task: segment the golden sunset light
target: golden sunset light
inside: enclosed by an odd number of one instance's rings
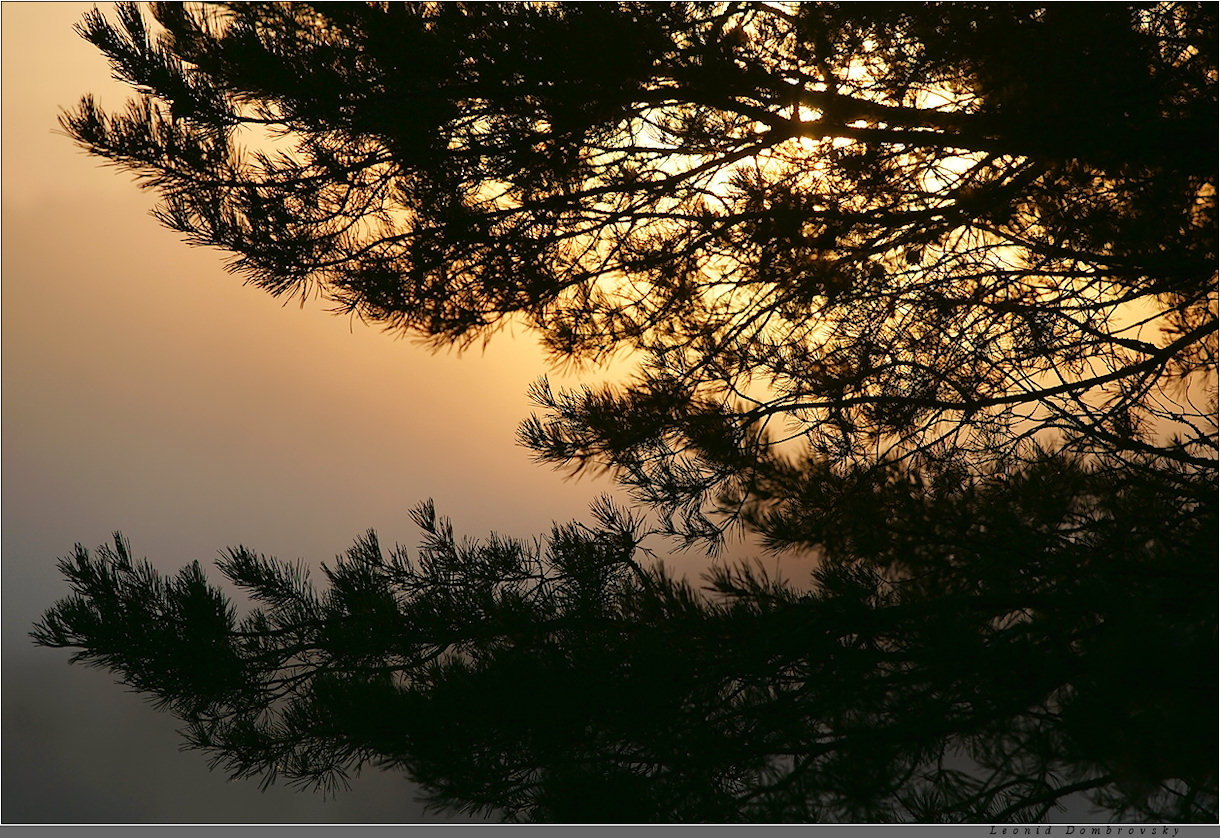
[[[1220,153],[1215,4],[707,3],[123,3],[3,3],[3,822],[8,823],[954,824],[998,834],[1078,835],[1091,823],[1188,829],[1217,820],[1217,446],[1217,160]]]
[[[372,779],[332,805],[281,788],[262,796],[255,785],[238,789],[179,755],[172,739],[123,741],[121,731],[147,725],[164,732],[168,722],[102,673],[64,665],[61,655],[38,655],[26,640],[29,625],[60,588],[54,561],[78,543],[101,544],[118,528],[166,573],[195,558],[208,564],[227,546],[241,544],[290,560],[329,561],[371,526],[390,543],[417,540],[407,510],[428,497],[475,538],[494,530],[524,535],[547,531],[553,521],[582,517],[596,496],[613,488],[606,480],[566,481],[515,443],[516,425],[529,415],[528,387],[548,366],[530,335],[499,334],[485,350],[436,352],[357,321],[330,316],[323,300],[284,304],[226,274],[224,253],[188,248],[149,216],[153,196],[133,189],[128,177],[77,150],[55,120],[87,90],[108,106],[120,107],[127,93],[110,78],[104,58],[72,31],[91,3],[4,3],[3,8],[3,464],[3,549],[5,645],[5,820],[38,819],[52,803],[35,789],[54,787],[61,820],[211,820],[216,795],[224,795],[233,820],[348,820],[374,813],[386,821],[415,820],[420,812],[398,778]],[[68,767],[112,759],[115,748],[128,755],[103,772]],[[184,802],[173,783],[199,787],[199,798]],[[54,730],[62,751],[37,739]]]

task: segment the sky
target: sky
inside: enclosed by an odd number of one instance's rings
[[[3,3],[2,376],[2,764],[0,817],[5,823],[274,822],[412,822],[428,819],[404,776],[369,772],[334,800],[277,786],[262,794],[255,782],[230,783],[197,753],[179,753],[174,721],[100,671],[67,665],[68,651],[35,648],[27,636],[33,622],[68,589],[54,565],[78,543],[93,548],[121,530],[140,557],[169,574],[197,558],[208,568],[224,548],[240,545],[284,559],[329,562],[367,528],[376,528],[384,545],[418,543],[408,510],[427,497],[467,536],[505,533],[523,538],[546,531],[552,522],[581,518],[608,482],[564,480],[515,443],[516,427],[531,411],[526,388],[548,368],[529,334],[500,335],[483,351],[433,354],[415,343],[327,313],[323,301],[284,304],[224,271],[224,253],[188,247],[149,215],[155,196],[136,188],[131,177],[76,148],[56,127],[57,114],[90,91],[110,110],[126,101],[125,87],[111,80],[105,59],[71,30],[93,3]]]
[[[109,673],[66,664],[70,652],[35,648],[27,633],[43,611],[69,592],[55,565],[79,543],[94,548],[121,530],[137,554],[168,574],[197,559],[207,567],[227,548],[239,545],[286,560],[329,561],[372,527],[385,545],[418,543],[408,512],[429,497],[461,534],[479,538],[491,531],[528,538],[558,522],[585,517],[589,504],[612,487],[605,478],[574,481],[536,463],[515,441],[516,426],[531,413],[526,390],[543,372],[562,385],[575,377],[554,372],[528,332],[498,335],[485,350],[433,353],[417,343],[327,312],[325,301],[280,302],[225,271],[225,253],[188,247],[149,215],[156,196],[138,189],[130,176],[75,147],[57,128],[56,115],[88,91],[107,109],[119,109],[130,93],[111,79],[104,59],[71,29],[93,3],[7,3],[2,5],[2,241],[0,245],[0,420],[0,640],[0,821],[7,823],[194,823],[337,822],[408,823],[444,818],[423,809],[406,777],[369,770],[332,800],[277,785],[260,792],[257,781],[230,782],[199,754],[179,752],[174,720],[116,684]],[[675,563],[680,573],[703,569],[697,555]],[[580,381],[594,384],[614,371],[591,370]],[[800,577],[800,565],[788,564],[785,575]]]

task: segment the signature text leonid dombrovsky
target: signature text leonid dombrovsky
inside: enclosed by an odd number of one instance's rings
[[[1171,825],[1161,826],[1146,825],[1142,826],[1105,825],[1098,826],[1051,825],[992,825],[988,834],[999,836],[1049,836],[1053,835],[1074,836],[1178,836],[1180,827]]]

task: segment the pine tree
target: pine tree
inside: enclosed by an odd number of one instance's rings
[[[1037,820],[1072,792],[1087,792],[1115,815],[1189,821],[1215,817],[1216,676],[1216,9],[1204,4],[275,4],[189,6],[153,4],[156,26],[125,4],[115,25],[95,11],[79,27],[141,96],[124,113],[104,114],[87,96],[62,122],[81,146],[136,173],[160,194],[159,218],[193,243],[228,250],[233,270],[274,294],[322,295],[340,311],[444,345],[484,340],[513,320],[535,327],[555,357],[595,362],[626,349],[640,362],[630,382],[558,393],[542,378],[520,439],[543,461],[570,470],[608,469],[651,524],[606,504],[593,527],[566,525],[539,542],[460,543],[427,506],[417,513],[426,541],[417,559],[362,538],[315,592],[299,569],[235,549],[221,570],[265,605],[242,621],[196,567],[167,582],[132,561],[125,540],[92,556],[82,548],[62,565],[77,594],[48,612],[35,637],[116,671],[190,722],[190,739],[233,772],[324,783],[367,761],[397,765],[428,786],[442,805],[540,820]],[[713,555],[737,527],[757,535],[769,550],[819,556],[811,591],[742,568],[714,569],[703,592],[643,560],[645,531]]]

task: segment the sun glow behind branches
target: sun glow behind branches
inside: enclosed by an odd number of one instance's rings
[[[1121,300],[1104,268],[1078,264],[1064,277],[1020,243],[1021,237],[972,221],[918,250],[902,249],[883,255],[889,293],[898,300],[888,309],[888,328],[913,334],[920,329],[921,302],[903,302],[904,294],[918,294],[927,282],[959,284],[961,290],[950,293],[964,305],[977,298],[978,286],[953,278],[954,267],[974,259],[979,266],[966,272],[967,277],[982,270],[995,276],[1011,276],[1007,298],[1027,313],[1027,337],[1012,331],[993,339],[982,321],[959,335],[965,349],[975,348],[973,334],[994,344],[984,354],[994,358],[1018,358],[1031,351],[1026,342],[1039,346],[1038,330],[1054,331],[1053,318],[1063,317],[1073,324],[1078,313],[1088,310],[1099,341],[1107,333],[1128,347],[1145,346],[1144,354],[1159,350],[1173,314],[1144,298]],[[1141,354],[1098,343],[1105,354],[1085,354],[1064,366],[1042,364],[1045,348],[1030,356],[1031,367],[1014,364],[1003,371],[1001,392],[1030,394],[1031,404],[1024,412],[1002,406],[983,410],[1011,416],[1003,422],[1019,439],[1055,447],[1064,444],[1064,434],[1097,430],[1103,422],[1119,422],[1116,432],[1154,448],[1182,435],[1204,446],[1215,440],[1214,370],[1204,367],[1180,381],[1159,379],[1142,397],[1132,397],[1123,378],[1106,380],[1113,372],[1142,362]],[[817,352],[833,341],[833,321],[797,323],[774,317],[772,288],[739,281],[744,267],[725,254],[705,262],[703,293],[711,304],[736,313],[741,320],[762,322],[753,339],[780,344],[796,340]],[[817,182],[829,170],[822,153],[852,146],[851,139],[816,140],[796,138],[717,173],[716,184],[723,192],[713,198],[727,207],[734,178],[748,171],[755,181],[813,195],[822,192]],[[923,168],[919,182],[931,206],[948,206],[971,197],[973,171],[993,163],[990,155],[976,153],[939,157]],[[746,372],[728,387],[742,403],[760,404],[794,399],[786,439],[799,439],[824,419],[820,412],[799,406],[799,385],[769,371],[761,378]],[[960,438],[957,418],[935,421],[912,437],[878,436],[877,451],[895,453],[949,433]],[[1066,397],[1045,399],[1036,394],[1060,390]],[[1212,400],[1207,408],[1195,406],[1201,397]],[[1070,299],[1077,315],[1060,307]],[[991,302],[1003,311],[1005,295]],[[806,231],[806,240],[813,241],[817,231]],[[1038,227],[1036,215],[1025,223]],[[901,363],[891,356],[882,363]],[[1098,378],[1096,384],[1074,386]]]
[[[986,153],[877,144],[906,192],[881,198],[852,190],[834,161],[871,146],[843,131],[888,127],[883,119],[855,119],[838,126],[824,109],[801,104],[798,95],[792,105],[792,137],[779,138],[775,126],[741,117],[715,124],[736,145],[692,151],[684,116],[666,106],[645,107],[578,150],[584,181],[552,188],[485,177],[464,184],[463,209],[487,219],[512,217],[532,199],[569,204],[556,223],[550,267],[558,293],[538,301],[526,316],[506,312],[493,326],[528,320],[551,335],[555,359],[584,357],[596,362],[676,348],[694,371],[717,341],[733,355],[739,345],[801,346],[808,356],[835,356],[843,301],[874,308],[871,328],[898,346],[943,345],[947,339],[924,316],[931,295],[958,312],[948,319],[959,352],[996,393],[1028,394],[1106,375],[1137,357],[1097,342],[1097,352],[1050,368],[1043,362],[1056,332],[1083,324],[1135,344],[1167,325],[1146,302],[1114,300],[1102,267],[1071,264],[1065,274],[1026,243],[1040,232],[1036,208],[1020,206],[1009,219],[989,220],[964,212],[962,223],[925,241],[911,234],[884,246],[827,221],[837,213],[858,218],[885,214],[951,213],[970,204],[989,185],[1017,175],[1025,161]],[[888,69],[877,45],[866,41],[857,60],[833,73],[824,62],[809,59],[783,68],[784,46],[794,33],[769,42],[759,32],[796,11],[796,6],[771,5],[724,34],[737,48],[739,65],[771,62],[816,94],[835,94],[946,115],[978,107],[973,90],[951,81],[909,88],[895,104],[884,83]],[[339,186],[335,208],[362,192],[356,212],[336,211],[334,237],[363,258],[393,257],[419,222],[401,188],[403,176],[390,155],[364,172],[362,184]],[[808,382],[780,366],[743,355],[738,369],[731,364],[699,385],[711,395],[738,400],[746,414],[768,405],[763,424],[785,418],[784,438],[806,437],[826,422],[826,411],[807,399]],[[902,440],[883,432],[875,437],[878,450],[920,446],[967,413],[996,413],[1020,437],[1045,440],[1063,433],[1062,419],[1072,415],[1060,398],[1015,415],[1016,407],[949,408],[949,420],[933,420]],[[839,365],[838,376],[858,378],[863,398],[887,395],[886,388],[918,386],[919,361],[910,349]],[[454,126],[450,152],[494,147],[496,125],[473,109]],[[692,221],[720,231],[689,252],[675,276],[631,254],[671,254]],[[250,147],[307,159],[313,151],[286,124],[250,130]],[[1115,398],[1127,398],[1117,380],[1070,399],[1078,409],[1094,415]],[[474,267],[451,261],[430,267],[441,281],[462,292]],[[786,214],[805,217],[782,240],[761,227]],[[870,289],[848,268],[871,265]],[[957,393],[947,399],[967,403],[980,394]],[[1063,300],[1083,301],[1073,313],[1060,308]],[[572,318],[574,338],[564,337],[565,318]],[[547,124],[538,124],[538,137],[549,137]]]

